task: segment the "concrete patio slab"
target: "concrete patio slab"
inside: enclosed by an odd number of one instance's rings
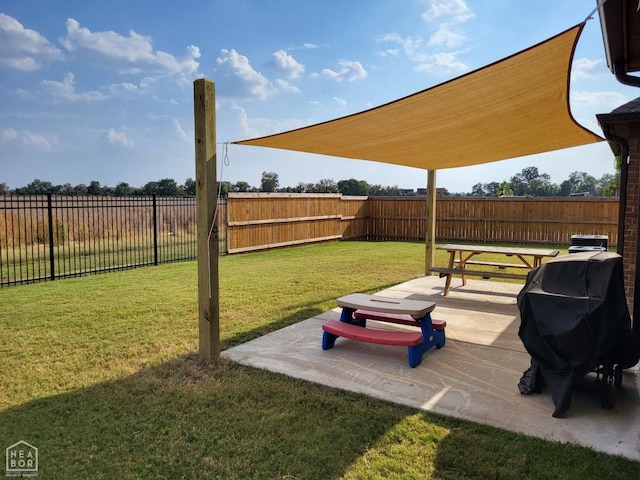
[[[637,368],[626,370],[623,376],[623,388],[614,390],[614,409],[601,409],[599,396],[579,391],[572,393],[572,404],[567,416],[561,419],[551,417],[555,406],[547,389],[540,394],[520,395],[517,384],[531,362],[517,334],[520,320],[515,299],[522,285],[468,279],[466,286],[454,286],[447,297],[442,296],[445,279],[429,276],[410,281],[377,293],[389,297],[431,300],[437,304],[432,316],[446,321],[447,343],[443,349],[426,352],[422,364],[415,368],[409,368],[406,348],[377,345],[338,339],[334,348],[326,351],[321,350],[322,324],[328,318],[339,319],[339,309],[333,310],[224,351],[222,356],[245,365],[261,368],[332,387],[360,393],[422,410],[472,421],[555,441],[576,443],[600,451],[640,461],[640,376]]]

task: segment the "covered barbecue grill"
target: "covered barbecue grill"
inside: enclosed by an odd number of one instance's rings
[[[585,252],[560,256],[531,271],[524,287],[518,295],[518,305],[521,316],[519,335],[532,360],[531,368],[523,375],[519,385],[522,394],[539,392],[544,384],[549,387],[555,406],[554,417],[563,417],[570,408],[572,390],[587,374],[595,372],[602,398],[602,407],[612,408],[607,395],[612,383],[619,387],[622,381],[622,370],[634,366],[640,358],[640,345],[633,339],[631,320],[624,293],[622,259],[619,254],[604,252]]]

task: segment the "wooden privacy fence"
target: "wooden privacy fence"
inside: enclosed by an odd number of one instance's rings
[[[338,194],[283,194],[253,193],[249,194],[230,194],[228,200],[228,253],[232,253],[312,242],[339,239],[418,241],[425,239],[426,219],[426,203],[423,197],[351,197]],[[439,197],[436,203],[436,240],[441,241],[456,241],[474,243],[485,243],[570,245],[571,235],[578,234],[608,235],[610,246],[617,246],[618,198],[557,197],[545,198]]]
[[[367,197],[351,197],[338,194],[285,194],[252,193],[248,194],[229,194],[227,201],[227,250],[230,254],[260,249],[281,247],[311,242],[345,239],[366,239],[368,235],[368,204]]]

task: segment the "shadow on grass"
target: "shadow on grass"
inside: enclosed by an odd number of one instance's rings
[[[312,301],[289,306],[288,309],[295,311],[292,314],[268,323],[261,322],[256,328],[249,330],[227,337],[221,338],[220,348],[223,350],[239,345],[294,324],[314,317],[327,312],[337,307],[336,301],[337,297],[335,298],[315,299]],[[378,286],[373,289],[365,289],[355,292],[347,292],[350,293],[359,293],[372,294],[397,285],[397,283],[390,283],[392,284]],[[329,308],[323,308],[322,305],[329,305]]]
[[[39,448],[39,473],[42,478],[215,478],[234,479],[283,478],[326,479],[338,477],[380,436],[407,414],[407,410],[351,394],[224,361],[208,364],[201,363],[196,356],[185,356],[154,366],[122,379],[35,401],[0,412],[0,438],[6,447],[22,439]]]
[[[435,416],[361,395],[333,389],[222,360],[203,365],[194,354],[173,359],[121,379],[30,402],[0,412],[0,438],[6,447],[22,439],[39,448],[39,477],[63,479],[76,478],[197,478],[252,479],[296,478],[303,479],[362,478],[632,478],[639,464],[620,458],[597,454],[585,448],[554,444],[466,422]],[[579,477],[573,477],[571,467],[562,466],[568,457],[572,465],[586,464]]]

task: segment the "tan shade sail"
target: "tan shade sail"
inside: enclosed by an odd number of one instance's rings
[[[582,23],[533,47],[455,79],[381,106],[342,118],[278,134],[232,143],[282,149],[356,159],[369,160],[433,170],[479,164],[598,142],[605,140],[576,123],[570,112],[568,96],[571,64],[575,47],[583,27]]]

